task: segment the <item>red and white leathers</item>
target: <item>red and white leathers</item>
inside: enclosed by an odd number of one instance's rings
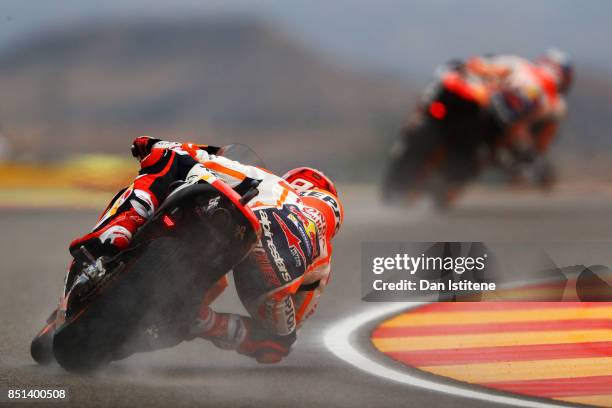
[[[260,194],[249,205],[259,219],[262,229],[261,239],[249,257],[234,269],[234,278],[239,296],[252,319],[230,314],[219,314],[211,310],[206,302],[202,306],[200,317],[194,328],[200,337],[209,338],[220,347],[237,351],[255,357],[259,362],[270,363],[278,362],[289,352],[289,348],[295,339],[296,331],[315,311],[321,294],[329,280],[332,249],[331,240],[339,228],[343,217],[343,210],[336,196],[326,191],[314,189],[299,193],[283,179],[264,170],[240,164],[224,158],[204,159],[200,162],[230,185],[241,181],[245,176],[261,179]]]
[[[260,180],[258,195],[248,204],[259,219],[262,229],[261,238],[247,259],[234,268],[234,278],[239,296],[251,317],[217,313],[208,306],[228,286],[225,277],[204,295],[199,318],[193,325],[192,336],[206,338],[225,348],[230,348],[254,357],[263,362],[275,362],[287,354],[295,338],[296,329],[315,311],[320,294],[329,280],[331,253],[331,238],[339,228],[342,218],[342,207],[336,196],[324,191],[313,190],[299,194],[285,180],[265,170],[209,153],[216,150],[203,145],[161,141],[145,137],[135,139],[132,153],[141,160],[140,174],[131,186],[116,197],[104,213],[91,233],[71,243],[71,253],[84,244],[97,257],[110,247],[119,250],[127,246],[133,234],[154,212],[167,196],[169,185],[178,180],[203,179],[210,182],[217,179],[233,187],[247,177]]]

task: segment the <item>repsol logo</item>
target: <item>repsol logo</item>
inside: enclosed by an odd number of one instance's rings
[[[279,253],[277,248],[273,241],[273,233],[271,227],[271,223],[266,212],[264,210],[260,210],[259,213],[260,224],[262,228],[262,234],[267,239],[265,243],[281,276],[282,279],[286,282],[291,281],[291,276],[288,271],[286,267],[285,263],[283,259]]]
[[[340,227],[341,219],[341,214],[340,205],[337,199],[330,194],[324,193],[317,191],[309,191],[303,194],[305,196],[315,197],[326,203],[332,210],[334,214],[335,222],[335,229],[334,233],[337,233]]]

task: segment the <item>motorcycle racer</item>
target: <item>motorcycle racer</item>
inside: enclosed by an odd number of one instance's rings
[[[246,178],[260,180],[259,193],[248,205],[257,217],[262,228],[260,239],[248,257],[233,269],[233,274],[238,294],[250,317],[216,312],[209,305],[227,288],[227,278],[223,278],[204,295],[198,318],[193,324],[190,338],[204,338],[225,349],[232,349],[266,363],[278,362],[288,354],[296,336],[296,331],[316,309],[319,297],[329,279],[332,249],[331,240],[341,226],[343,211],[333,183],[321,172],[308,168],[294,169],[281,178],[263,169],[243,164],[215,154],[219,149],[212,146],[164,141],[144,136],[134,139],[131,153],[140,161],[141,169],[133,184],[117,194],[90,233],[70,243],[70,251],[75,258],[71,268],[79,264],[83,248],[94,258],[111,256],[126,248],[137,229],[149,219],[167,196],[173,183],[179,181],[205,180],[211,184],[222,183],[234,187]],[[67,277],[67,288],[71,277],[70,272]]]
[[[287,204],[280,209],[257,200],[251,205],[262,226],[262,236],[255,249],[247,259],[235,268],[233,274],[238,294],[251,317],[215,312],[204,301],[200,311],[200,316],[193,328],[193,335],[210,340],[220,348],[232,349],[255,358],[262,363],[276,363],[289,353],[290,347],[296,339],[296,332],[316,310],[319,298],[328,282],[331,270],[332,240],[340,227],[343,217],[343,211],[334,186],[328,178],[316,170],[307,168],[297,168],[287,173],[282,177],[300,197],[303,205]],[[299,227],[296,231],[288,220]]]
[[[510,139],[533,136],[536,141],[535,146],[538,152],[545,152],[552,141],[558,122],[565,116],[567,109],[564,97],[571,87],[574,75],[571,61],[565,53],[552,48],[534,62],[520,56],[510,55],[473,56],[464,61],[454,61],[438,69],[439,79],[449,85],[456,83],[455,88],[463,88],[463,94],[478,100],[483,108],[487,108],[503,128],[502,130]]]
[[[467,71],[481,78],[486,84],[490,94],[489,101],[489,109],[501,128],[497,146],[497,153],[504,150],[510,153],[513,160],[519,163],[532,163],[546,153],[555,137],[559,123],[566,115],[567,108],[564,96],[570,89],[573,79],[573,68],[569,57],[561,51],[552,48],[533,62],[515,55],[498,55],[486,57],[473,57],[467,60],[465,66]]]
[[[445,209],[457,198],[461,190],[487,167],[492,165],[499,168],[515,182],[526,176],[525,170],[529,171],[536,183],[545,188],[554,182],[554,170],[546,155],[555,135],[559,123],[566,113],[565,95],[571,86],[573,71],[569,58],[559,51],[550,51],[534,62],[514,55],[477,56],[462,60],[453,60],[437,68],[433,80],[422,94],[420,100],[391,147],[381,190],[386,203],[407,204],[424,193],[431,197],[436,208]]]

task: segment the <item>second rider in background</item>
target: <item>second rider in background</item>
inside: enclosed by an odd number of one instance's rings
[[[462,61],[452,61],[437,69],[435,79],[423,94],[416,109],[391,150],[386,174],[382,186],[385,202],[408,202],[421,193],[429,193],[438,207],[446,208],[468,182],[476,178],[486,166],[498,166],[513,180],[519,179],[525,169],[534,173],[534,181],[544,187],[549,186],[555,177],[546,155],[555,136],[559,122],[567,114],[564,97],[571,85],[573,72],[569,58],[560,51],[551,50],[534,62],[514,55],[475,56]]]
[[[520,171],[526,166],[546,160],[545,156],[556,135],[560,121],[565,117],[567,109],[564,98],[572,83],[574,74],[570,60],[563,52],[554,49],[548,51],[534,62],[515,55],[499,55],[484,57],[472,57],[465,62],[464,68],[467,74],[476,76],[483,80],[490,95],[488,108],[499,124],[501,131],[495,147],[494,156],[495,161],[511,172],[513,177],[521,177]],[[552,181],[543,174],[544,180],[539,180],[545,184]]]

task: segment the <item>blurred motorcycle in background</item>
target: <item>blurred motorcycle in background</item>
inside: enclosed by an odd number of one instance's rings
[[[382,185],[383,200],[388,203],[409,203],[421,194],[431,197],[437,208],[448,208],[465,185],[477,178],[485,168],[494,168],[501,171],[505,178],[515,184],[530,182],[547,190],[556,182],[556,171],[545,153],[556,132],[558,120],[565,114],[565,103],[561,95],[566,89],[561,90],[560,81],[568,79],[561,73],[561,68],[553,70],[548,66],[561,67],[560,63],[551,64],[545,57],[534,63],[517,56],[495,56],[491,57],[473,57],[465,61],[451,61],[437,70],[435,81],[427,88],[409,122],[391,148],[388,164]]]

